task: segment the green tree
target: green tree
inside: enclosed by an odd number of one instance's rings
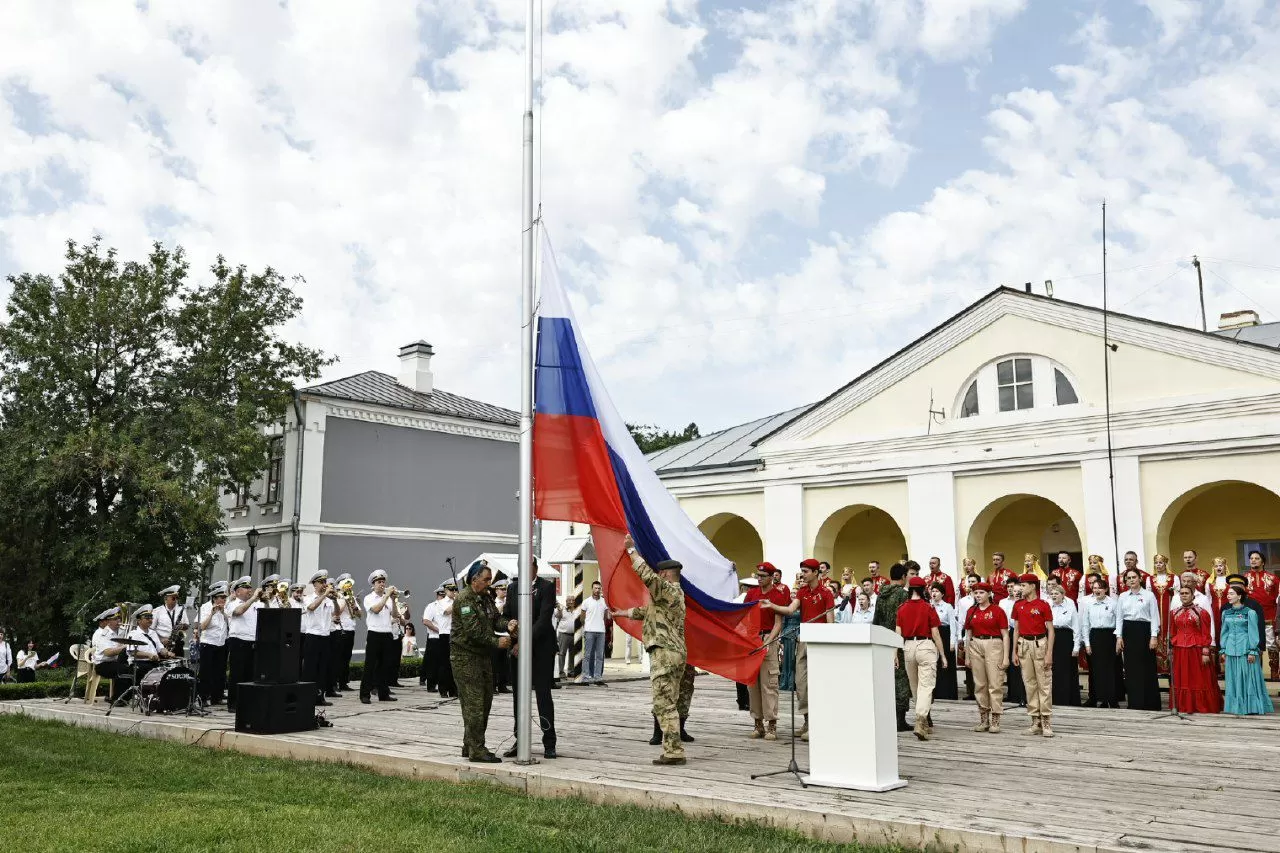
[[[690,423],[681,431],[667,431],[653,425],[641,425],[627,424],[628,429],[642,452],[648,454],[678,444],[701,437],[699,429],[696,423]]]
[[[65,268],[58,277],[26,273],[12,277],[7,322],[0,326],[0,590],[0,622],[22,635],[58,643],[84,629],[72,619],[79,604],[121,600],[151,601],[159,588],[172,582],[198,583],[222,534],[219,494],[231,484],[249,482],[265,467],[268,450],[263,425],[282,419],[295,380],[312,380],[331,359],[321,352],[285,342],[280,329],[300,314],[302,303],[288,280],[270,268],[254,274],[219,257],[206,281],[193,283],[184,251],[155,244],[145,261],[122,261],[96,239],[83,246],[68,241]]]

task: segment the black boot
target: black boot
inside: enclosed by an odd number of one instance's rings
[[[682,742],[690,743],[696,740],[686,732],[686,725],[687,717],[685,717],[680,719],[680,738]]]
[[[649,743],[651,745],[661,745],[663,741],[663,733],[655,715],[653,718],[653,733]]]
[[[897,710],[897,732],[904,732],[913,731],[914,727],[906,721],[906,710]]]

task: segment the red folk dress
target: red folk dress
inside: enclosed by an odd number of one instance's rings
[[[1212,654],[1215,643],[1211,633],[1211,615],[1198,605],[1183,607],[1179,604],[1171,616],[1170,642],[1172,647],[1172,686],[1177,710],[1187,713],[1222,713],[1223,699],[1218,682],[1216,668],[1216,655]],[[1210,652],[1207,664],[1202,654],[1207,648]]]

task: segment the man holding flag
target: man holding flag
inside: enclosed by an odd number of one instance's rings
[[[626,534],[624,546],[636,573],[644,583],[650,595],[650,605],[614,613],[620,618],[643,619],[642,646],[650,654],[653,713],[662,731],[663,754],[652,762],[656,765],[682,765],[686,763],[681,734],[681,721],[678,706],[687,663],[685,636],[686,603],[680,581],[681,563],[672,559],[658,562],[656,573],[637,551],[631,536]]]

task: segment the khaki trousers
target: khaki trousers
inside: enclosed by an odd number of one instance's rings
[[[1045,655],[1048,648],[1048,637],[1035,640],[1018,638],[1018,652],[1026,695],[1027,711],[1032,718],[1051,715],[1052,671],[1045,668]]]
[[[762,663],[756,680],[748,686],[750,712],[754,721],[766,720],[776,721],[778,717],[779,693],[779,644],[776,640],[766,648],[766,656]]]
[[[968,660],[975,684],[975,694],[980,710],[997,716],[1002,714],[1003,696],[1005,684],[1005,673],[1000,666],[1003,656],[1003,642],[1002,638],[986,639],[975,638],[967,643]]]
[[[904,655],[907,674],[915,701],[915,712],[918,718],[929,714],[933,698],[938,662],[937,646],[930,640],[906,640],[904,644]]]
[[[797,641],[796,648],[795,685],[797,696],[798,712],[805,716],[808,712],[808,689],[807,678],[808,674],[807,659],[807,647],[805,643]]]

